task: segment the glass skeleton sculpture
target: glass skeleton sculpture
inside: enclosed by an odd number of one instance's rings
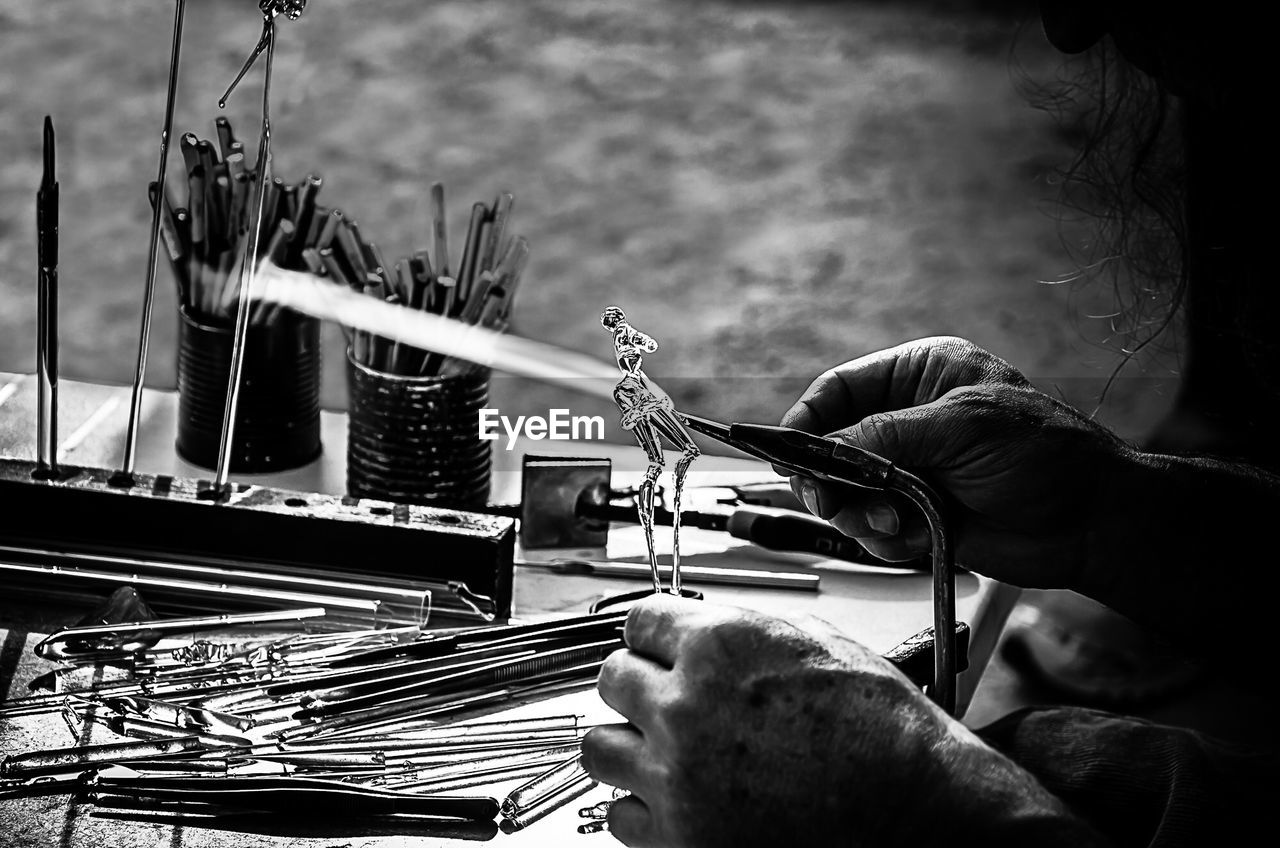
[[[654,545],[654,497],[656,483],[665,465],[662,438],[666,438],[681,455],[675,466],[672,509],[673,521],[672,594],[681,594],[679,537],[680,527],[680,503],[686,471],[701,453],[675,413],[673,402],[664,392],[649,380],[642,370],[643,355],[657,351],[659,345],[654,338],[630,325],[621,309],[611,305],[602,312],[601,323],[613,336],[615,354],[622,377],[614,389],[613,397],[621,412],[621,423],[624,429],[631,430],[647,455],[648,467],[637,498],[639,518],[645,533],[655,592],[663,591]]]

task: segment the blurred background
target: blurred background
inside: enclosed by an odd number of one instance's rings
[[[301,20],[281,23],[273,88],[274,172],[289,181],[322,174],[320,202],[349,212],[389,258],[429,245],[427,186],[441,180],[449,190],[451,231],[459,242],[471,204],[507,189],[517,196],[512,230],[532,241],[532,258],[515,306],[513,331],[607,359],[612,345],[597,321],[603,306],[616,304],[662,344],[645,366],[684,409],[723,419],[775,421],[820,371],[860,354],[920,336],[963,335],[1004,357],[1045,387],[1135,439],[1168,407],[1176,381],[1174,357],[1157,353],[1129,364],[1100,406],[1099,391],[1121,360],[1107,317],[1113,306],[1106,285],[1058,282],[1076,273],[1069,250],[1091,236],[1087,221],[1067,220],[1055,204],[1054,170],[1069,160],[1074,129],[1029,106],[1026,85],[1053,81],[1062,61],[1043,41],[1036,18],[1017,3],[735,2],[728,0],[314,0]],[[68,378],[126,382],[132,379],[150,221],[145,186],[155,175],[174,7],[165,0],[3,0],[0,17],[0,372],[34,370],[35,192],[40,176],[41,119],[48,112],[57,124],[62,205],[62,374]],[[212,138],[217,99],[260,34],[261,19],[253,0],[189,0],[175,131]],[[607,404],[522,380],[494,377],[493,404],[510,417],[561,407],[606,417],[610,439],[629,441]],[[162,256],[148,379],[155,387],[175,384],[176,307],[172,281]],[[261,67],[249,75],[225,111],[250,152],[256,148]],[[339,409],[346,401],[342,334],[326,327],[324,404]],[[182,171],[175,142],[169,174]]]

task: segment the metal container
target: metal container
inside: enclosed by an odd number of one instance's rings
[[[408,377],[379,372],[355,361],[348,350],[349,419],[347,453],[347,494],[408,503],[463,508],[485,505],[490,491],[491,442],[479,439],[478,412],[488,404],[489,371],[463,375]]]
[[[250,325],[246,341],[242,388],[239,398],[230,466],[232,472],[249,473],[269,472],[298,467],[315,459],[321,452],[319,411],[321,346],[319,321],[285,309],[270,325]],[[231,364],[232,332],[229,327],[203,324],[180,309],[178,366],[179,416],[176,447],[179,454],[190,463],[209,469],[216,468]]]

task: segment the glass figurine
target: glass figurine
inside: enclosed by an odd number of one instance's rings
[[[621,412],[621,423],[624,429],[631,430],[647,455],[648,467],[637,500],[639,518],[645,533],[655,590],[661,593],[662,587],[654,546],[654,507],[655,485],[666,463],[661,442],[664,437],[681,455],[675,466],[672,506],[673,523],[672,594],[681,594],[679,536],[680,530],[681,498],[686,472],[700,452],[676,414],[672,400],[645,375],[642,369],[643,355],[656,352],[658,344],[654,338],[632,326],[620,308],[611,305],[602,312],[601,323],[613,336],[615,355],[623,376],[614,389],[613,396]]]

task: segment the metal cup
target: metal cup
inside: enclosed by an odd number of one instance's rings
[[[349,495],[417,504],[463,508],[483,506],[490,493],[491,442],[479,439],[478,413],[488,402],[490,373],[486,370],[471,374],[411,377],[383,373],[357,362],[348,349],[349,419],[347,453],[347,490]]]
[[[321,354],[319,321],[285,309],[269,326],[250,326],[246,342],[243,380],[231,453],[231,471],[243,473],[259,473],[294,468],[309,463],[320,454],[320,368]],[[232,333],[230,328],[202,323],[180,309],[178,364],[179,416],[176,447],[179,454],[190,463],[209,469],[216,469],[231,362]]]

